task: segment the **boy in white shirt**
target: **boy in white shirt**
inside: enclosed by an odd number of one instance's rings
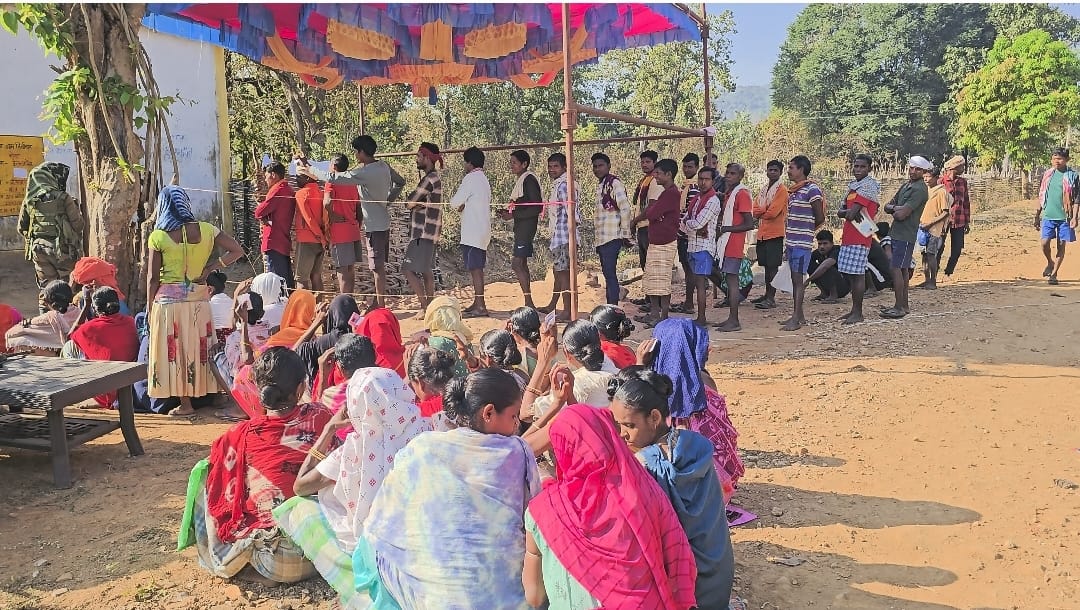
[[[471,147],[463,152],[466,173],[457,191],[451,199],[449,204],[462,213],[460,245],[465,268],[470,274],[474,290],[474,299],[472,304],[462,312],[464,318],[489,316],[484,295],[484,269],[486,265],[486,251],[490,243],[491,235],[491,190],[489,181],[483,170],[485,162],[485,155],[479,148]]]

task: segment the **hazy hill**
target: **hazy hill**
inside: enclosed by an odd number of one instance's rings
[[[738,112],[748,113],[752,121],[756,122],[765,118],[771,110],[771,88],[767,86],[738,86],[735,92],[726,93],[717,99],[717,104],[722,117],[728,119],[734,118]]]

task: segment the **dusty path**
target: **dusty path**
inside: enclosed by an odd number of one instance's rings
[[[744,312],[744,332],[737,337],[715,335],[710,370],[728,399],[749,468],[735,499],[761,519],[734,531],[738,592],[756,608],[938,609],[943,608],[1078,608],[1080,562],[1075,553],[1080,527],[1080,441],[1075,410],[1079,373],[1080,247],[1067,259],[1060,286],[1050,288],[1037,276],[1043,267],[1034,232],[1027,227],[1028,203],[980,214],[957,277],[935,293],[912,291],[915,314],[900,322],[877,321],[843,330],[833,322],[849,304],[808,307],[815,325],[793,336],[776,330],[785,313]],[[118,433],[77,449],[72,457],[78,483],[72,490],[52,490],[46,455],[0,448],[0,609],[90,608],[140,609],[329,608],[330,591],[320,580],[274,590],[220,582],[198,569],[193,552],[172,553],[187,472],[226,427],[204,416],[191,423],[140,415],[138,425],[148,455],[128,459]],[[488,287],[489,303],[504,313],[517,305],[517,286],[498,284]],[[887,293],[867,304],[870,311],[892,299]],[[503,322],[471,320],[475,331]],[[4,265],[4,290],[16,272]],[[589,291],[582,308],[596,304],[595,291]],[[419,326],[407,320],[406,335]],[[791,568],[770,558],[800,564]]]

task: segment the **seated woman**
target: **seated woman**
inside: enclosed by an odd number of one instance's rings
[[[231,300],[234,305],[231,317],[235,330],[229,333],[220,349],[212,354],[215,372],[219,375],[219,381],[225,388],[231,388],[235,374],[241,365],[253,363],[253,354],[261,352],[270,336],[270,330],[264,319],[265,313],[261,296],[257,293],[247,291],[245,284],[241,283]]]
[[[417,403],[423,417],[431,418],[444,411],[443,394],[448,384],[456,375],[455,369],[457,361],[445,352],[425,346],[411,347],[408,362],[408,382],[417,397]]]
[[[524,371],[518,368],[522,361],[522,357],[512,334],[505,330],[493,329],[482,335],[479,344],[480,350],[479,365],[486,368],[499,368],[512,374],[517,379],[522,391],[529,380]]]
[[[633,331],[635,327],[620,307],[604,304],[593,309],[590,315],[590,320],[596,325],[601,336],[601,347],[603,351],[617,368],[621,369],[636,364],[637,359],[635,353],[622,343]]]
[[[724,495],[725,503],[729,501],[735,490],[738,480],[745,471],[737,451],[737,432],[730,420],[724,397],[715,390],[715,384],[705,369],[709,354],[709,333],[687,318],[670,318],[657,324],[653,331],[653,338],[660,341],[659,350],[652,361],[642,363],[673,380],[673,390],[670,400],[671,423],[678,428],[688,429],[702,434],[714,446],[713,457]],[[641,353],[648,353],[649,349],[643,349]]]
[[[250,290],[259,294],[263,301],[264,313],[264,320],[272,333],[280,326],[286,307],[286,301],[283,289],[285,283],[281,277],[271,272],[265,272],[252,277]]]
[[[20,323],[23,319],[21,313],[15,308],[0,302],[0,353],[5,353],[7,350],[5,339],[6,332],[11,328]]]
[[[609,392],[612,396],[611,411],[628,446],[664,491],[671,502],[693,550],[698,572],[695,593],[699,608],[728,608],[734,574],[734,557],[721,489],[712,460],[712,444],[703,436],[690,430],[681,430],[668,425],[669,408],[668,399],[672,390],[671,379],[641,366],[635,365],[622,370],[612,381]]]
[[[271,335],[264,344],[264,349],[275,347],[284,347],[291,350],[293,346],[311,324],[315,316],[316,303],[314,294],[307,290],[299,289],[293,292],[289,299],[278,331]],[[238,406],[248,417],[262,415],[262,408],[258,398],[258,389],[252,375],[253,370],[251,365],[243,364],[235,372],[231,393]],[[306,368],[302,371],[306,376]],[[253,352],[253,356],[258,354]]]
[[[404,355],[404,344],[399,323],[393,312],[384,307],[375,307],[362,316],[360,323],[354,329],[354,333],[370,337],[375,349],[377,366],[394,370],[404,379],[406,375]]]
[[[212,444],[209,459],[203,460],[192,470],[178,548],[182,549],[194,544],[198,550],[200,564],[218,577],[231,578],[249,565],[256,572],[245,576],[282,583],[296,582],[313,576],[316,570],[297,545],[277,527],[271,510],[293,496],[296,476],[314,442],[333,416],[329,410],[318,404],[298,404],[304,388],[302,363],[297,355],[287,348],[277,347],[266,350],[254,364],[254,376],[266,414],[236,424]]]
[[[421,434],[397,454],[392,470],[386,475],[373,503],[352,560],[357,592],[370,594],[375,609],[402,608],[410,610],[475,609],[524,610],[528,609],[520,577],[525,549],[523,514],[529,501],[539,490],[539,477],[531,449],[516,433],[520,401],[516,396],[517,384],[510,375],[498,369],[482,369],[464,378],[453,379],[444,395],[446,413],[459,427],[450,431]]]
[[[684,610],[697,606],[694,595],[697,572],[693,552],[676,514],[658,484],[635,459],[618,433],[609,411],[580,404],[564,407],[550,426],[550,441],[559,466],[557,479],[530,502],[525,517],[526,545],[522,577],[528,603],[537,608],[549,601],[551,609],[636,608]]]
[[[131,316],[124,292],[120,290],[116,276],[117,270],[115,266],[97,257],[84,256],[77,261],[73,267],[70,278],[74,292],[78,292],[81,287],[88,286],[93,290],[106,286],[111,287],[117,294],[120,300],[120,313]]]
[[[393,466],[396,454],[422,432],[432,430],[429,422],[420,416],[413,393],[401,378],[390,369],[370,367],[357,370],[347,382],[347,406],[331,420],[301,466],[294,488],[296,496],[273,510],[276,521],[283,531],[302,548],[318,570],[339,595],[344,608],[356,607],[366,594],[357,595],[352,568],[352,554],[380,485]],[[340,448],[330,451],[337,433],[351,425],[351,429]],[[347,334],[339,340],[339,344],[363,338]],[[306,497],[318,492],[318,502]]]
[[[577,320],[567,324],[563,332],[563,355],[573,374],[576,401],[599,408],[607,408],[609,401],[607,394],[608,381],[618,370],[602,351],[600,335],[596,325],[586,320]],[[537,391],[544,391],[548,386],[551,367],[555,361],[556,349],[553,328],[545,327],[538,351],[538,362],[529,383],[526,387],[523,408],[525,421],[541,416],[551,408],[554,397],[549,393],[537,397]]]
[[[359,309],[353,296],[346,294],[335,296],[323,315],[317,315],[305,332],[294,344],[293,348],[304,362],[309,382],[315,384],[319,366],[319,358],[329,350],[333,349],[341,337],[352,332],[350,320],[359,316]],[[335,377],[321,380],[323,386],[331,386],[348,380]],[[323,334],[314,336],[321,325],[325,329]]]
[[[30,319],[25,319],[19,324],[9,328],[5,334],[5,343],[8,350],[16,352],[31,352],[36,355],[49,356],[57,356],[69,337],[70,330],[80,314],[80,310],[72,306],[73,292],[68,284],[60,280],[52,280],[42,290],[39,298],[48,311]]]
[[[524,361],[519,366],[529,377],[533,374],[537,359],[537,350],[541,337],[541,321],[539,312],[534,308],[523,306],[514,310],[506,324],[506,328],[514,337]]]
[[[84,298],[84,304],[79,317],[71,331],[69,340],[65,345],[61,353],[63,357],[80,359],[129,362],[135,362],[138,356],[139,342],[134,319],[120,312],[120,300],[116,291],[109,286],[103,286],[94,291],[90,298]],[[107,408],[113,407],[117,398],[117,392],[112,392],[94,397],[99,406]],[[95,315],[91,316],[91,305]]]
[[[210,295],[209,299],[213,323],[218,342],[223,344],[227,338],[234,330],[233,318],[234,300],[225,292],[227,277],[222,270],[214,270],[207,275],[206,282]]]
[[[329,379],[333,377],[344,379],[339,384],[324,388],[317,384],[313,386],[311,395],[335,414],[339,412],[347,400],[347,389],[349,382],[358,370],[377,366],[374,346],[368,337],[349,333],[342,336],[334,346],[320,357],[318,379]],[[343,439],[348,430],[338,436]]]
[[[467,355],[471,352],[472,331],[462,321],[460,305],[455,298],[447,296],[438,296],[427,307],[424,319],[425,326],[430,334],[427,340],[428,346],[449,354],[455,359],[455,376],[464,376],[468,374],[468,369],[465,359],[460,356],[462,344]]]

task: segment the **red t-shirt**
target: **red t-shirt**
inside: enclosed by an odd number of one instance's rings
[[[322,243],[324,238],[321,226],[323,219],[323,212],[322,195],[317,184],[313,182],[305,185],[295,193],[296,204],[295,223],[295,230],[296,240],[301,243]]]
[[[842,235],[842,245],[858,245],[869,247],[872,242],[872,236],[866,236],[862,234],[850,220],[845,220],[843,224]],[[858,203],[866,208],[870,218],[875,218],[878,211],[878,203],[860,196]],[[849,191],[845,204],[847,208],[853,207],[856,195],[856,191]]]
[[[664,245],[675,241],[680,224],[681,192],[677,187],[671,185],[663,190],[660,196],[645,209],[646,217],[649,222],[648,229],[648,239],[650,245]]]
[[[291,240],[290,235],[293,224],[296,204],[293,190],[286,180],[282,180],[270,188],[265,198],[256,208],[254,215],[256,219],[270,223],[261,225],[261,252],[274,251],[287,256],[291,255]]]
[[[331,184],[327,182],[323,191],[331,195],[332,210],[337,214],[345,218],[345,220],[329,220],[329,234],[331,244],[336,244],[353,242],[361,240],[361,221],[357,217],[357,209],[360,203],[360,197],[358,187],[354,185]]]
[[[753,201],[748,189],[740,189],[735,195],[733,204],[734,208],[732,219],[732,225],[741,224],[742,218],[742,213],[752,213],[753,209]],[[739,233],[730,233],[726,246],[724,254],[724,258],[743,258],[745,248],[746,232]]]

